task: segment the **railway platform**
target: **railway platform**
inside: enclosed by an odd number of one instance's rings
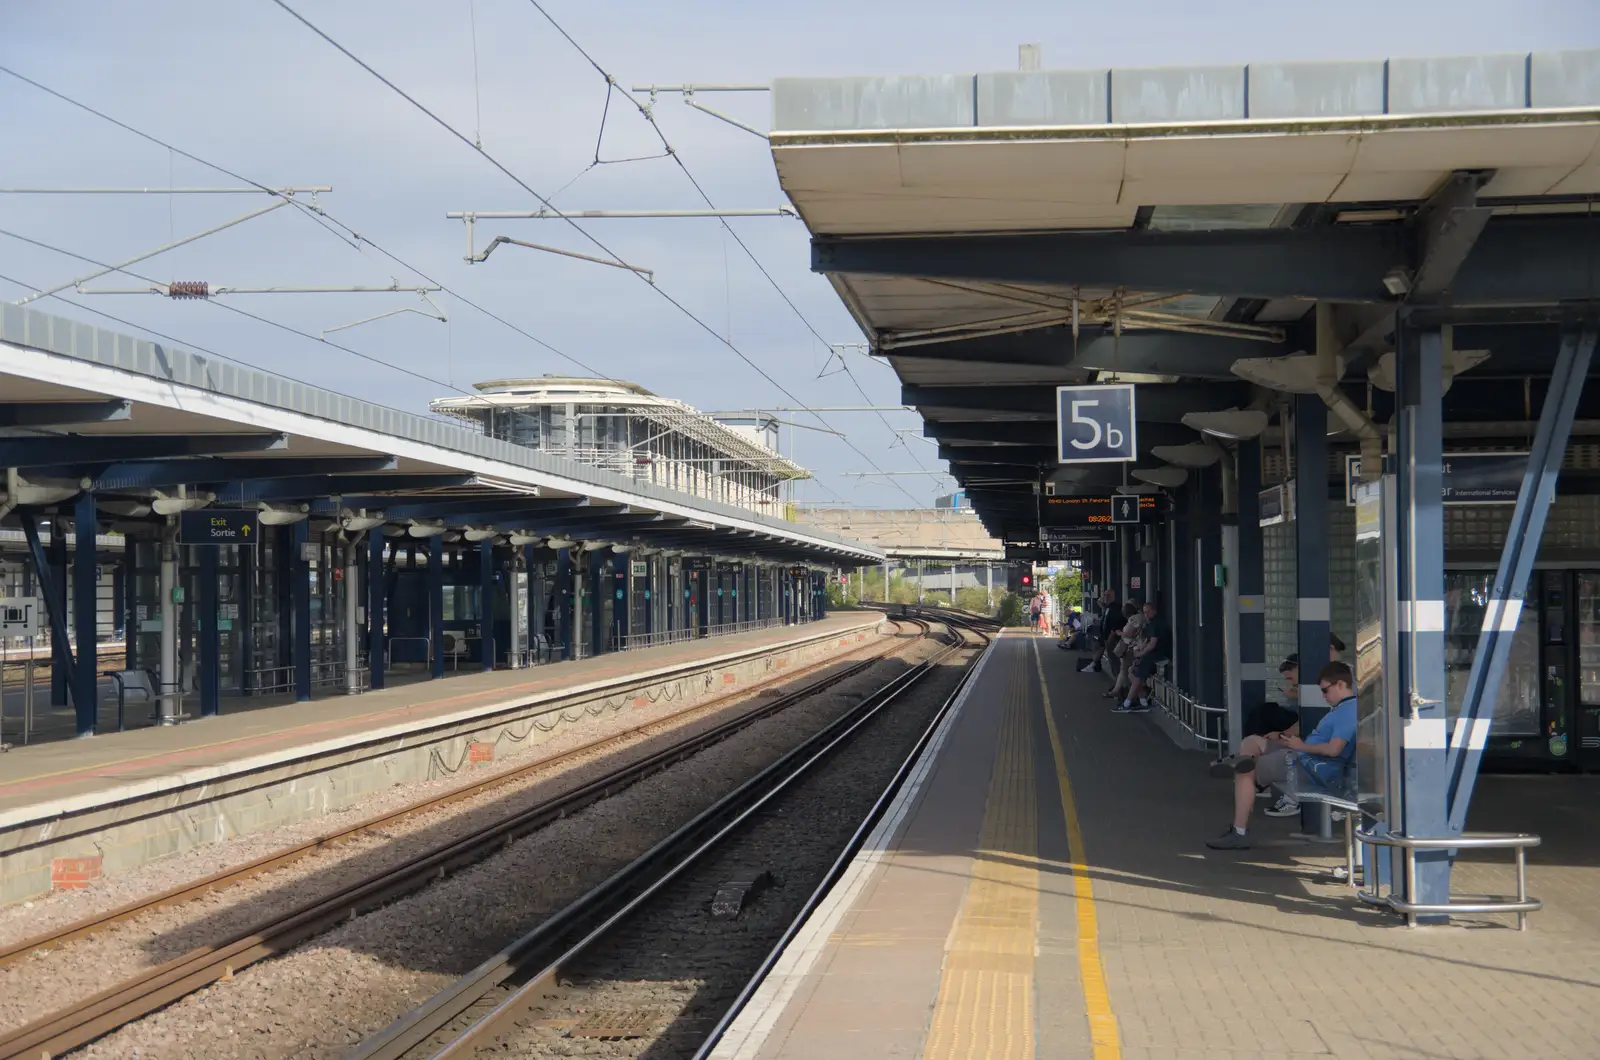
[[[1600,1030],[1591,1013],[1600,992],[1600,871],[1588,839],[1600,814],[1594,778],[1581,776],[1485,776],[1470,827],[1537,831],[1544,844],[1529,853],[1529,887],[1546,905],[1520,934],[1510,916],[1410,930],[1395,916],[1365,906],[1330,875],[1343,850],[1292,838],[1299,821],[1256,818],[1253,850],[1221,853],[1204,846],[1229,820],[1230,786],[1208,777],[1205,754],[1177,747],[1148,716],[1113,716],[1097,676],[1075,673],[1076,655],[1061,654],[1050,640],[1009,631],[999,638],[877,829],[717,1044],[714,1060],[821,1060],[859,1058],[1251,1058],[1591,1057],[1600,1053]],[[1457,862],[1456,892],[1508,893],[1513,869],[1502,854]]]
[[[97,738],[38,744],[0,755],[0,904],[47,892],[65,872],[109,875],[191,847],[341,808],[378,789],[439,776],[440,762],[492,763],[496,748],[525,743],[574,719],[670,700],[689,706],[865,648],[885,619],[878,613],[842,612],[811,622],[597,656],[575,662],[474,674],[207,718],[172,727],[143,728]]]

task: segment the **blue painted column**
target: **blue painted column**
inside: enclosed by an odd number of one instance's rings
[[[595,548],[584,553],[584,573],[587,598],[591,603],[587,617],[590,635],[590,656],[602,654],[608,649],[607,630],[603,622],[604,602],[610,595],[609,577],[602,577],[602,571],[605,566],[602,548]]]
[[[98,720],[97,624],[98,598],[97,590],[96,509],[93,491],[86,490],[79,494],[75,505],[74,598],[76,680],[73,695],[77,731],[79,736],[94,735]]]
[[[17,511],[38,579],[38,591],[43,598],[47,620],[50,626],[52,650],[52,670],[60,672],[63,681],[76,673],[68,635],[65,598],[62,588],[53,575],[53,566],[47,558],[45,547],[41,540],[34,512],[25,508]]]
[[[655,612],[655,594],[654,573],[658,564],[656,556],[649,556],[646,561],[645,572],[642,589],[645,599],[645,606],[643,611],[645,624],[644,632],[647,636],[655,632],[654,616]]]
[[[385,629],[387,589],[384,567],[384,554],[385,538],[379,526],[369,531],[368,558],[366,577],[369,668],[369,690],[378,690],[385,687]]]
[[[1449,833],[1444,652],[1442,450],[1442,380],[1443,338],[1439,331],[1409,328],[1403,318],[1397,330],[1395,447],[1397,478],[1397,543],[1400,629],[1396,670],[1402,725],[1401,813],[1397,829],[1414,836],[1439,837]],[[1449,879],[1448,851],[1418,852],[1415,901],[1430,904],[1448,901]]]
[[[260,549],[265,547],[261,541],[259,529],[254,547],[239,547],[239,579],[235,595],[238,602],[238,643],[242,661],[240,683],[241,694],[249,694],[252,685],[251,672],[255,665],[255,632],[256,588]]]
[[[630,554],[613,553],[611,568],[610,589],[613,607],[613,620],[612,624],[614,644],[618,651],[625,647],[629,631],[631,605],[632,603],[628,589],[630,577]]]
[[[220,630],[218,624],[219,600],[218,583],[219,551],[222,546],[204,545],[197,548],[199,564],[199,595],[197,621],[199,672],[200,713],[202,717],[216,716],[220,710]]]
[[[1247,720],[1266,702],[1269,683],[1277,673],[1266,657],[1265,617],[1264,540],[1259,515],[1259,495],[1261,488],[1261,444],[1258,438],[1239,443],[1237,451],[1237,479],[1239,496],[1237,573],[1230,572],[1238,587],[1242,713]]]
[[[308,521],[294,523],[290,553],[284,566],[289,573],[293,606],[293,633],[292,660],[294,672],[294,690],[297,701],[303,702],[311,699],[311,643],[310,565],[303,555],[304,546],[310,541]]]
[[[477,548],[479,561],[480,591],[479,631],[480,635],[480,664],[484,672],[491,672],[495,666],[495,645],[494,634],[496,593],[493,539],[489,538],[478,543]]]
[[[1300,728],[1304,738],[1328,710],[1316,677],[1330,657],[1329,547],[1328,543],[1329,487],[1326,407],[1317,395],[1296,395],[1294,399],[1293,436],[1295,528],[1298,611],[1297,649],[1300,660]]]
[[[445,672],[443,609],[444,585],[444,553],[442,536],[435,536],[428,539],[428,565],[427,582],[429,634],[431,647],[430,676],[435,679],[443,677]]]
[[[555,605],[557,609],[557,637],[560,644],[560,659],[567,660],[574,658],[573,598],[574,590],[574,572],[570,549],[559,549],[557,555]]]
[[[48,551],[48,569],[41,572],[41,581],[48,580],[54,591],[54,599],[60,603],[62,629],[66,630],[68,621],[68,560],[65,534],[58,515],[51,523]],[[57,645],[52,634],[54,662],[51,677],[51,707],[66,707],[69,701],[69,684],[77,678],[70,641],[63,635]]]
[[[539,637],[544,636],[544,616],[542,612],[546,587],[542,570],[543,565],[538,559],[538,550],[531,544],[522,544],[522,566],[528,568],[528,633],[528,644],[523,645],[528,651],[528,656],[535,666],[539,666]]]

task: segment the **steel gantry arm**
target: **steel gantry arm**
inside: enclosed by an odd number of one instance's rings
[[[1449,824],[1452,834],[1464,829],[1473,789],[1515,633],[1580,396],[1596,344],[1597,329],[1593,322],[1564,336],[1502,551],[1447,757]]]

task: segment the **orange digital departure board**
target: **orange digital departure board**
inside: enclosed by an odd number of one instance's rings
[[[1087,496],[1058,496],[1044,496],[1041,517],[1041,525],[1053,527],[1109,527],[1113,526],[1111,495]],[[1139,495],[1140,522],[1155,522],[1161,513],[1157,496],[1152,494]]]

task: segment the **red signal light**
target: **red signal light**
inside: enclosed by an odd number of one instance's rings
[[[1031,575],[1024,574],[1022,577],[1021,581],[1023,585],[1028,585],[1032,583]]]

